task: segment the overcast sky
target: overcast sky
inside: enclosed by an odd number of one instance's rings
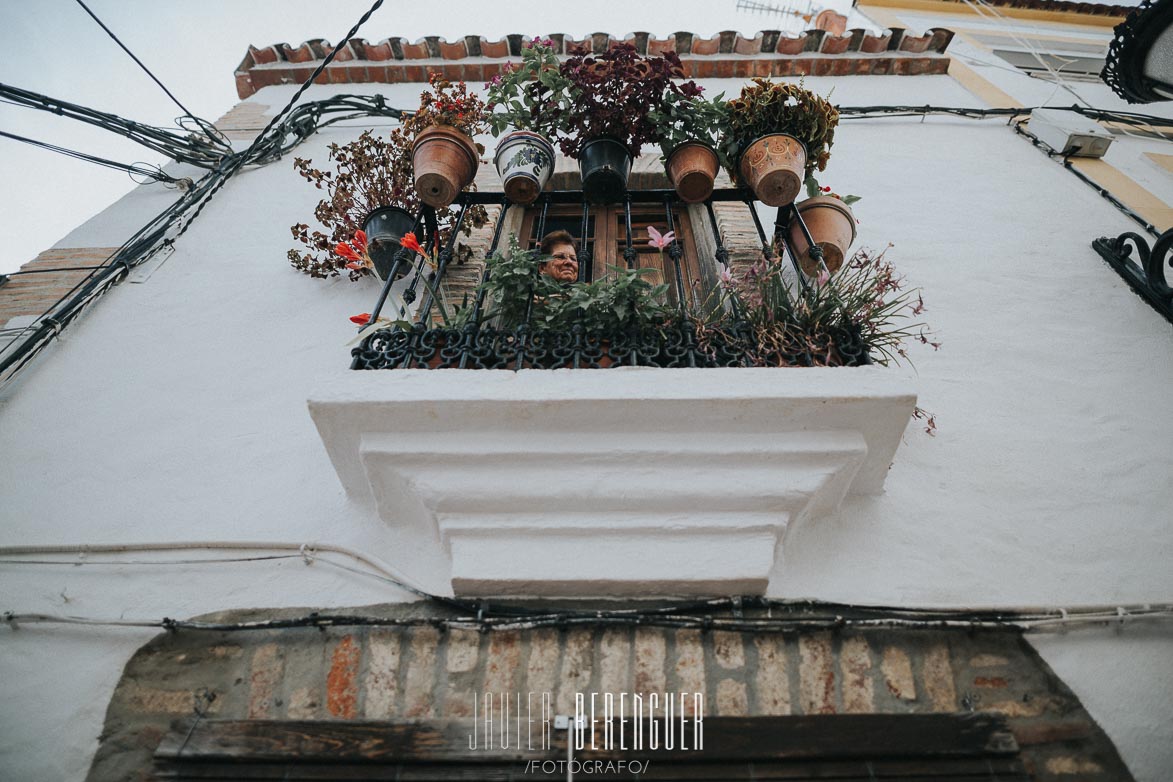
[[[233,73],[250,44],[297,43],[314,38],[339,41],[374,0],[84,0],[90,8],[194,114],[213,121],[237,103]],[[181,112],[73,0],[0,0],[1,82],[150,124],[171,127]],[[415,40],[427,34],[452,39],[475,32],[495,39],[509,33],[538,34],[647,31],[662,36],[681,30],[710,35],[721,30],[802,29],[802,23],[787,17],[737,10],[736,0],[676,0],[669,2],[594,0],[590,2],[490,3],[479,0],[445,0],[441,4],[387,0],[358,34],[373,41],[396,35]],[[0,273],[16,269],[134,186],[128,175],[0,137],[0,165],[6,184],[0,191],[0,213],[5,240],[0,250]],[[0,130],[124,162],[164,163],[161,157],[112,133],[43,112],[0,104]],[[849,0],[817,0],[815,7],[849,8]],[[792,7],[807,10],[807,0],[792,0]],[[776,7],[786,6],[784,0],[771,0]]]

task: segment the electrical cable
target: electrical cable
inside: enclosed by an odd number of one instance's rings
[[[167,95],[180,109],[186,116],[195,118],[194,114],[183,105],[175,96],[126,45],[122,42],[82,0],[75,0],[78,4],[107,34]]]
[[[673,602],[665,605],[613,610],[549,609],[436,596],[404,582],[388,564],[346,547],[320,543],[304,544],[277,542],[209,541],[201,542],[0,547],[0,564],[104,565],[160,565],[247,562],[301,557],[308,565],[322,563],[386,581],[430,602],[470,614],[464,617],[414,617],[406,619],[354,615],[332,616],[315,613],[299,618],[228,624],[213,624],[165,619],[151,622],[131,622],[132,626],[227,630],[272,629],[313,626],[376,625],[423,625],[507,629],[607,624],[625,626],[660,626],[771,632],[802,629],[844,627],[945,627],[1038,629],[1076,624],[1173,619],[1173,605],[1087,606],[1072,608],[929,608],[864,605],[799,600],[783,601],[754,596],[736,596]],[[270,550],[297,550],[297,555],[158,561],[126,560],[99,563],[85,558],[90,555],[191,549]],[[103,620],[8,612],[9,621],[58,621],[94,624]],[[83,558],[74,561],[12,559],[8,558],[55,553],[74,553]],[[362,571],[320,556],[323,552],[344,554],[368,567]],[[745,617],[745,610],[767,612],[765,616]],[[713,616],[712,612],[732,612],[732,617]]]
[[[1064,168],[1091,187],[1102,197],[1135,222],[1145,229],[1153,237],[1160,237],[1161,232],[1138,213],[1116,198],[1110,191],[1103,187],[1074,167],[1070,159],[1070,155],[1065,155],[1060,151],[1052,149],[1033,134],[1023,128],[1024,121],[1020,121],[1013,124],[1013,129],[1050,157],[1061,157]]]
[[[141,264],[182,235],[224,184],[259,152],[265,152],[259,160],[266,162],[279,156],[313,132],[313,113],[296,116],[297,125],[289,125],[289,131],[297,137],[291,142],[285,143],[286,131],[278,135],[273,132],[300,97],[359,29],[382,4],[384,0],[377,0],[301,86],[280,113],[274,117],[244,153],[231,155],[231,146],[222,136],[210,138],[229,152],[219,156],[213,170],[184,192],[183,196],[128,240],[110,257],[102,268],[96,270],[62,297],[46,314],[25,329],[10,345],[25,337],[23,341],[0,359],[0,387],[6,384],[95,299],[127,275],[133,266]],[[112,121],[131,131],[142,130],[138,124],[55,100],[55,113],[65,113],[93,124]],[[50,110],[37,94],[0,84],[0,95],[22,104]],[[376,102],[384,111],[399,116],[398,111],[386,109],[380,95]],[[143,137],[146,143],[157,140],[148,132]],[[177,221],[179,228],[170,236],[166,236]],[[340,121],[346,117],[334,117],[329,123]]]
[[[5,273],[3,276],[8,277],[33,274],[40,274],[79,271],[87,271],[102,268],[102,266],[83,266],[81,267],[59,267],[40,269],[31,269]]]
[[[996,619],[969,617],[964,611],[955,612],[952,618],[922,619],[893,616],[854,617],[830,612],[815,616],[775,617],[753,619],[677,614],[662,614],[645,617],[617,616],[605,611],[579,613],[555,612],[533,617],[437,616],[392,617],[372,615],[310,613],[299,617],[238,622],[210,622],[165,618],[157,620],[123,620],[6,611],[0,619],[14,627],[34,623],[157,628],[173,631],[184,630],[218,632],[267,631],[298,628],[367,627],[423,627],[487,631],[558,629],[578,627],[652,627],[752,633],[788,633],[845,629],[938,629],[1046,631],[1074,626],[1098,625],[1119,627],[1138,622],[1167,621],[1173,619],[1173,608],[1141,605],[1085,612],[1061,611],[1051,615],[1008,616]],[[877,608],[873,613],[885,613]]]
[[[233,152],[231,144],[215,126],[203,120],[189,118],[199,129],[198,134],[180,125],[181,132],[157,127],[6,84],[0,82],[0,102],[19,107],[48,112],[117,133],[145,147],[179,162],[212,169]]]
[[[340,122],[374,116],[400,120],[412,113],[389,107],[382,96],[338,95],[326,100],[309,102],[290,108],[345,42],[334,48],[281,112],[271,120],[244,153],[233,153],[219,131],[210,128],[215,135],[185,137],[10,86],[0,84],[0,99],[17,105],[41,109],[114,130],[177,160],[212,170],[185,189],[183,196],[136,233],[88,278],[78,283],[37,321],[24,328],[14,342],[25,340],[0,358],[0,387],[7,383],[88,305],[140,264],[181,236],[223,184],[245,165],[264,165],[279,159],[318,130]],[[925,106],[879,106],[838,107],[841,118],[857,120],[945,115],[976,119],[1004,117],[1009,121],[1032,114],[1033,108],[984,108]],[[1052,108],[1074,112],[1099,121],[1152,128],[1169,122],[1165,117],[1071,106]],[[348,40],[383,0],[378,0],[348,35]],[[1088,182],[1119,208],[1119,203],[1096,184]],[[1082,181],[1088,179],[1069,167]]]
[[[344,37],[327,55],[293,95],[282,110],[275,115],[243,154],[225,159],[217,169],[222,174],[205,196],[201,196],[191,216],[184,221],[176,235],[176,239],[183,235],[191,224],[220,190],[266,142],[270,133],[291,111],[299,99],[376,10],[381,7],[384,0],[375,0],[372,6],[365,12]]]
[[[121,170],[133,175],[138,175],[150,180],[175,184],[178,180],[165,173],[159,166],[146,167],[151,164],[126,164],[37,140],[0,130],[0,136],[14,140],[80,160],[117,170]]]

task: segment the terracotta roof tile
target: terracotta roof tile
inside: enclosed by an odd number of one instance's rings
[[[860,52],[865,53],[879,53],[887,50],[888,46],[892,39],[892,32],[890,29],[887,34],[880,36],[864,33],[858,47]]]
[[[775,53],[786,55],[799,54],[805,50],[807,39],[806,33],[801,33],[796,37],[792,37],[788,35],[779,35],[775,49]]]
[[[414,43],[408,43],[401,40],[400,46],[403,58],[408,59],[426,59],[431,57],[426,38]]]
[[[649,38],[647,42],[647,54],[652,55],[661,55],[667,52],[677,52],[677,43],[676,36],[672,35],[665,39]]]
[[[481,56],[487,57],[500,58],[508,57],[509,53],[509,44],[507,39],[503,38],[497,41],[489,41],[482,37],[480,41]]]
[[[690,54],[694,55],[705,56],[720,53],[721,37],[719,34],[709,38],[704,38],[693,35]]]
[[[852,42],[853,36],[849,34],[844,36],[826,35],[824,36],[820,50],[821,54],[841,54],[847,51]]]
[[[733,48],[734,53],[746,55],[757,54],[762,52],[763,35],[761,32],[753,38],[746,38],[739,33],[735,37]]]
[[[599,54],[625,40],[651,55],[676,50],[690,78],[745,78],[756,76],[946,73],[949,60],[944,55],[954,33],[936,27],[919,36],[906,36],[900,27],[876,35],[858,28],[838,36],[816,28],[794,36],[767,29],[750,38],[730,30],[705,38],[683,30],[661,39],[644,32],[634,32],[621,39],[606,33],[594,33],[581,40],[557,32],[549,35],[557,51],[566,53],[581,47]],[[316,82],[321,84],[426,82],[428,71],[441,71],[449,78],[477,82],[492,78],[510,58],[517,58],[528,37],[513,33],[495,41],[469,35],[451,42],[435,35],[412,42],[397,36],[373,42],[358,38],[346,44]],[[332,48],[323,39],[313,39],[295,47],[282,43],[266,47],[250,47],[235,73],[238,94],[242,99],[267,86],[303,82]],[[1026,4],[1037,0],[1002,0]],[[894,56],[873,60],[886,52]]]

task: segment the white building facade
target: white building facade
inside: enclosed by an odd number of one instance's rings
[[[0,392],[1,608],[21,616],[0,631],[0,765],[12,779],[134,778],[110,742],[108,710],[115,695],[162,719],[186,719],[220,679],[158,672],[156,680],[123,679],[132,656],[163,632],[153,622],[217,615],[219,621],[301,616],[309,612],[428,611],[428,604],[387,577],[436,595],[606,599],[608,608],[632,609],[644,597],[751,595],[843,605],[987,612],[1035,609],[1073,617],[1100,608],[1114,619],[1043,626],[1022,636],[1112,743],[1135,780],[1158,782],[1173,769],[1173,624],[1132,615],[1173,601],[1172,335],[1169,326],[1091,248],[1093,238],[1140,231],[1135,222],[999,118],[928,115],[843,120],[824,182],[860,196],[858,246],[882,249],[923,296],[940,351],[912,345],[913,366],[816,369],[349,370],[353,313],[370,312],[380,287],[372,278],[315,280],[289,269],[290,225],[310,221],[320,193],[293,172],[293,156],[325,163],[329,146],[392,122],[359,118],[318,130],[283,161],[238,172],[167,254],[109,292]],[[1050,44],[1068,56],[1106,44],[1111,24],[1071,9],[1048,16],[976,15],[957,3],[914,0],[860,9],[877,23],[871,33],[819,34],[818,50],[786,54],[777,35],[693,37],[691,60],[727,63],[697,74],[707,93],[733,95],[764,63],[824,60],[803,82],[838,105],[1003,108],[1086,101],[1098,109],[1130,110],[1100,82],[1031,78],[1007,53]],[[794,641],[786,710],[762,708],[765,679],[735,672],[766,661],[765,643],[744,636],[744,653],[701,640],[709,712],[755,714],[883,712],[882,698],[900,699],[899,655],[885,656],[886,639]],[[357,707],[335,698],[335,684],[295,686],[295,654],[221,638],[208,648],[261,674],[243,682],[239,715],[225,692],[207,716],[325,719],[382,715],[368,680],[402,662],[398,697],[410,697],[414,666],[439,653],[439,670],[460,674],[452,641],[413,637],[394,655],[369,636],[350,669],[343,639],[321,658],[328,673],[359,680]],[[1046,707],[1000,691],[999,674],[966,674],[999,657],[943,640],[910,664],[915,702],[936,713],[992,710],[1017,720],[1049,719]],[[1109,128],[1115,139],[1105,159],[1075,166],[1162,231],[1173,222],[1169,143],[1155,134]],[[469,51],[395,44],[387,59],[350,49],[348,82],[313,85],[301,99],[381,94],[392,107],[414,108],[422,86],[408,68],[478,66],[481,77],[509,56]],[[244,98],[223,124],[239,148],[292,97],[300,82],[278,83],[321,61],[311,46],[253,51],[237,76]],[[115,248],[176,196],[154,184],[141,187],[58,242],[59,252]],[[1110,779],[1113,766],[1094,757],[1054,750],[1031,778]],[[688,684],[690,637],[665,633],[665,682]],[[595,665],[590,687],[607,688],[607,633],[600,629]],[[934,685],[941,649],[970,687]],[[891,693],[852,688],[852,664],[886,680]],[[826,668],[836,681],[822,703],[806,677]],[[642,636],[635,630],[625,673],[638,685]],[[520,667],[533,672],[542,645],[527,635]],[[477,670],[511,653],[483,640]],[[909,415],[914,404],[936,416],[935,437]],[[430,705],[395,718],[466,716]],[[44,623],[32,616],[89,618],[108,624]],[[375,66],[403,68],[398,84],[373,76]],[[138,751],[154,751],[163,735],[140,731]],[[655,183],[655,151],[636,170]],[[175,164],[172,174],[197,178],[204,172]],[[645,52],[670,39],[641,39]],[[698,211],[694,231],[712,232]],[[258,667],[267,654],[284,667]]]

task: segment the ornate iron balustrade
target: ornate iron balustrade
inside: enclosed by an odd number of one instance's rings
[[[460,328],[436,327],[432,315],[436,295],[453,261],[455,241],[471,205],[501,205],[487,255],[491,257],[500,246],[508,209],[525,207],[510,203],[502,193],[462,193],[455,225],[444,245],[438,248],[435,211],[425,206],[416,217],[413,232],[423,228],[427,240],[422,249],[436,260],[433,267],[407,248],[399,250],[369,320],[374,324],[381,315],[401,269],[408,267],[410,279],[394,320],[405,322],[411,305],[420,300],[410,327],[395,325],[369,333],[353,351],[352,369],[441,368],[481,369],[564,368],[604,368],[616,366],[686,367],[811,366],[817,364],[810,350],[785,352],[757,345],[748,323],[735,308],[721,333],[700,335],[687,310],[688,289],[681,262],[684,252],[677,240],[665,250],[671,265],[665,270],[675,291],[678,314],[675,322],[658,328],[616,332],[591,331],[577,324],[565,329],[537,328],[531,322],[534,306],[532,292],[524,322],[510,330],[485,323],[486,306],[484,284],[492,270],[485,269],[468,322]],[[775,241],[793,218],[802,229],[812,259],[822,265],[822,252],[794,205],[779,207],[772,236],[768,235],[748,192],[740,189],[717,189],[703,204],[715,248],[714,259],[726,270],[731,262],[715,218],[713,202],[743,202],[752,217],[766,262],[778,262],[773,247],[783,246],[803,290],[809,285],[789,244]],[[538,210],[536,236],[543,236],[550,205],[582,204],[582,219],[578,250],[580,282],[589,272],[592,259],[587,237],[593,207],[578,190],[543,193],[532,207]],[[632,237],[632,204],[662,204],[669,232],[676,230],[673,208],[681,203],[673,190],[629,191],[623,205],[626,244],[622,257],[628,269],[635,268],[636,252]],[[844,366],[872,364],[857,327],[851,324],[832,334],[826,350],[835,354]]]
[[[1167,320],[1173,323],[1173,289],[1166,279],[1166,269],[1173,265],[1173,228],[1160,236],[1151,247],[1141,235],[1131,232],[1122,234],[1116,238],[1101,237],[1093,241],[1092,246],[1125,280],[1130,286]],[[1137,260],[1132,257],[1133,247],[1137,252]]]

